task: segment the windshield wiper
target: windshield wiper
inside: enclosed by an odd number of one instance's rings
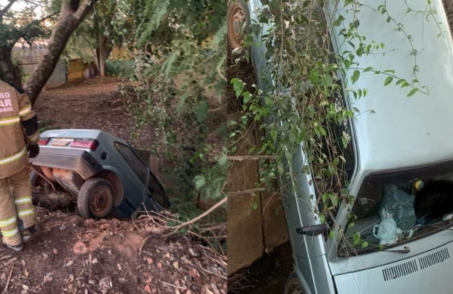
[[[404,249],[398,249],[388,250],[384,249],[385,252],[402,253],[404,253],[405,254],[410,253],[410,248],[407,246],[405,246]]]

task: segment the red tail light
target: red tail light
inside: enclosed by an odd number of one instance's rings
[[[40,138],[38,142],[38,145],[47,145],[50,140],[50,138]]]
[[[75,148],[80,148],[89,149],[93,151],[95,151],[96,150],[98,146],[98,142],[95,140],[76,140],[71,143],[70,147]]]

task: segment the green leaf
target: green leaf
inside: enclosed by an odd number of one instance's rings
[[[277,136],[277,132],[275,128],[272,128],[270,134],[272,139],[275,143]]]
[[[319,77],[319,71],[316,69],[312,69],[310,72],[310,80],[312,83],[316,83],[318,81]]]
[[[399,79],[396,83],[396,85],[400,85],[402,83],[406,81],[405,79]]]
[[[254,204],[253,202],[252,208],[253,210],[257,210],[258,206],[259,205],[255,202]]]
[[[329,197],[332,204],[335,208],[338,206],[338,197],[336,195],[332,194],[330,194]]]
[[[340,26],[343,21],[345,18],[341,15],[339,15],[339,16],[333,23],[334,26]]]
[[[243,94],[244,100],[244,104],[247,104],[251,99],[253,95],[250,92],[246,91]]]
[[[390,77],[390,76],[386,78],[384,84],[384,86],[386,86],[390,84],[393,80],[393,77]]]
[[[195,187],[198,191],[201,187],[205,186],[206,182],[205,177],[203,176],[197,176],[195,179]]]
[[[355,70],[351,79],[353,84],[358,80],[360,76],[360,72],[359,70]]]
[[[237,78],[233,78],[231,81],[231,84],[233,84],[233,87],[237,98],[239,98],[242,93],[244,89],[244,84],[241,80]]]
[[[373,67],[368,67],[364,69],[364,72],[368,72],[373,70]]]
[[[370,244],[366,241],[365,240],[362,244],[362,248],[367,248],[369,245]]]
[[[329,238],[334,238],[336,234],[336,231],[330,231],[329,234]]]
[[[417,88],[415,88],[411,90],[407,96],[409,97],[412,96],[420,90]]]

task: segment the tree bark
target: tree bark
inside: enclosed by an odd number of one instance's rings
[[[47,47],[47,51],[40,62],[37,68],[27,82],[26,86],[26,90],[33,104],[35,103],[41,91],[52,74],[67,43],[71,35],[88,15],[96,0],[71,0],[69,1],[63,1],[58,20],[53,30]]]
[[[100,69],[99,67],[100,72],[100,76],[101,82],[103,82],[105,77],[105,68],[106,64],[105,49],[105,37],[103,33],[102,33],[100,34],[99,35],[99,61]]]
[[[19,69],[13,64],[12,59],[12,49],[8,46],[0,46],[0,79],[14,86],[18,87],[22,87],[21,75]]]

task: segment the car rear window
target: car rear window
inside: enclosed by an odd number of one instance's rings
[[[163,189],[153,174],[150,174],[149,185],[148,189],[152,196],[163,208],[167,208],[167,206],[166,195]]]
[[[131,148],[125,145],[119,143],[115,143],[115,147],[134,172],[139,178],[142,182],[142,183],[146,185],[147,171],[147,167],[143,162],[134,152]]]

